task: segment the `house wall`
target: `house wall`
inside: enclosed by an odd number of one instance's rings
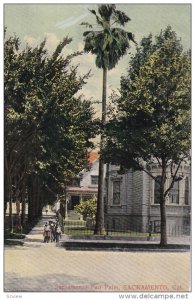
[[[181,229],[186,226],[189,227],[190,223],[191,205],[185,205],[185,178],[188,177],[189,179],[189,185],[190,185],[191,176],[190,172],[190,168],[189,165],[186,165],[182,164],[177,175],[183,175],[183,179],[179,182],[179,203],[177,204],[170,203],[170,199],[167,195],[166,204],[167,227],[168,233],[174,230],[179,232],[183,230]],[[155,221],[160,220],[160,205],[158,204],[154,204],[154,192],[154,180],[150,178],[151,186],[151,190],[150,201],[151,205],[150,212],[150,221]],[[158,169],[154,167],[154,171],[153,169],[155,175],[159,175],[160,174]],[[191,198],[191,187],[189,186],[189,202]],[[170,182],[171,179],[167,179],[167,187],[169,186]]]
[[[154,222],[160,221],[160,208],[159,204],[154,204],[154,180],[143,171],[129,171],[125,174],[121,175],[118,174],[119,167],[115,166],[109,166],[109,169],[107,173],[106,208],[106,213],[105,218],[106,226],[118,228],[126,226],[134,226],[137,231],[148,232],[149,226],[151,221]],[[179,183],[179,204],[170,204],[168,197],[166,209],[167,213],[167,225],[169,228],[176,227],[180,228],[186,224],[190,224],[190,205],[185,205],[185,176]],[[113,180],[121,180],[120,201],[120,205],[113,205]],[[185,175],[189,177],[189,184],[190,182],[190,170],[188,166],[182,165],[179,171],[178,175]],[[160,170],[154,165],[153,173],[155,176],[160,175]],[[167,182],[168,187],[169,182]],[[189,189],[190,194],[191,189]]]
[[[82,171],[83,176],[80,182],[80,186],[83,187],[98,187],[98,185],[95,185],[91,183],[91,177],[92,175],[97,176],[98,176],[99,170],[99,161],[97,161],[99,160],[95,161],[92,165],[90,170],[88,171]]]
[[[132,172],[131,170],[131,180],[130,184],[129,189],[131,192],[130,197],[127,196],[128,201],[129,215],[129,225],[136,231],[142,231],[143,217],[142,219],[143,205],[143,200],[144,192],[143,187],[144,189],[143,180],[143,173],[139,171]]]
[[[126,174],[120,175],[118,173],[119,168],[115,166],[110,166],[109,171],[107,175],[108,179],[107,206],[106,223],[111,228],[114,222],[115,227],[125,226],[133,228],[139,231],[147,231],[148,227],[148,220],[149,212],[148,214],[150,195],[150,182],[147,174],[140,171],[128,171]],[[121,183],[120,198],[121,198],[120,205],[113,205],[113,181],[121,179]]]
[[[107,212],[105,216],[105,226],[111,228],[120,228],[125,226],[129,226],[130,219],[129,218],[130,211],[131,209],[130,205],[130,201],[132,190],[132,186],[131,184],[132,180],[132,176],[130,172],[124,175],[120,175],[118,174],[119,168],[118,166],[109,165],[108,170],[107,168],[106,181],[107,183],[105,189],[106,187],[106,208]],[[120,204],[116,205],[113,202],[113,182],[116,180],[120,180],[121,184],[120,185]]]
[[[92,161],[90,170],[83,170],[79,173],[78,177],[80,177],[79,187],[73,185],[68,187],[69,188],[67,194],[67,210],[74,210],[75,205],[79,204],[79,202],[83,199],[91,198],[93,195],[97,196],[97,194],[98,184],[93,184],[91,180],[91,176],[98,176],[99,172],[99,160],[97,160],[93,162]]]

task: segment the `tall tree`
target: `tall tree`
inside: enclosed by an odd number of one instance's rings
[[[123,170],[130,168],[144,171],[158,183],[160,190],[161,239],[160,244],[167,245],[166,220],[166,199],[175,182],[183,178],[177,175],[181,164],[189,159],[190,151],[190,113],[191,97],[190,93],[191,77],[191,67],[190,52],[184,52],[180,41],[177,37],[176,33],[169,26],[153,39],[152,35],[142,39],[140,46],[137,48],[137,52],[131,60],[129,67],[128,75],[121,78],[121,96],[115,98],[116,110],[115,115],[108,126],[107,147],[105,151],[105,159],[115,164],[120,164]],[[161,171],[161,176],[155,176],[152,172],[152,166],[156,163]]]
[[[74,53],[71,55],[62,55],[62,51],[72,40],[67,38],[60,42],[53,54],[49,56],[45,48],[45,41],[35,48],[27,47],[21,50],[18,37],[6,37],[4,46],[5,50],[4,77],[5,85],[4,89],[5,105],[5,203],[10,202],[10,226],[12,229],[12,201],[16,193],[18,198],[24,196],[24,190],[29,181],[27,177],[31,178],[30,183],[32,189],[33,185],[40,196],[40,188],[36,185],[47,187],[52,181],[52,187],[56,193],[62,192],[63,183],[71,176],[79,172],[83,167],[87,158],[87,148],[92,145],[88,140],[94,136],[94,125],[93,116],[94,112],[90,102],[84,99],[83,96],[76,97],[76,93],[81,89],[89,76],[89,73],[82,76],[78,76],[77,67],[71,66],[72,58],[80,53]],[[40,205],[39,201],[34,203],[36,197],[31,197],[32,201],[32,209],[28,212],[32,213],[32,217],[39,212]]]
[[[106,122],[106,102],[107,80],[107,71],[113,69],[116,65],[122,56],[126,54],[127,50],[130,46],[129,41],[134,41],[133,36],[131,32],[127,32],[120,26],[124,27],[131,19],[123,12],[117,10],[115,4],[99,4],[97,13],[94,9],[89,11],[95,16],[96,20],[97,29],[93,29],[92,25],[86,22],[81,24],[84,25],[92,29],[83,33],[84,39],[85,44],[84,49],[85,52],[90,52],[96,55],[96,67],[103,69],[103,77],[102,100],[102,128],[104,129]],[[100,156],[99,162],[99,173],[98,196],[97,206],[96,223],[94,234],[104,234],[104,199],[103,195],[104,171],[104,164]],[[104,146],[104,142],[105,140],[103,132],[101,135],[100,148],[100,155],[102,150]],[[117,24],[119,27],[114,27],[113,24]]]

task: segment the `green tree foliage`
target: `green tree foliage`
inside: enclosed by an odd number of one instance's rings
[[[87,149],[93,145],[88,141],[95,136],[95,123],[92,119],[94,114],[91,103],[82,96],[76,98],[76,93],[81,89],[89,77],[89,73],[82,76],[78,75],[77,66],[72,67],[72,60],[75,55],[79,55],[81,53],[75,53],[66,56],[62,55],[62,50],[71,42],[71,38],[65,38],[57,47],[52,55],[48,55],[44,41],[38,46],[34,48],[28,46],[24,49],[20,49],[20,43],[17,37],[14,36],[5,38],[4,49],[4,80],[5,84],[4,88],[5,104],[5,182],[6,196],[5,203],[10,202],[11,203],[16,193],[20,199],[22,194],[32,174],[39,177],[42,188],[48,188],[56,194],[63,192],[63,187],[69,179],[81,170],[86,163],[87,157]],[[12,214],[10,205],[10,219]]]
[[[96,20],[96,28],[92,25],[86,22],[80,24],[91,28],[83,33],[84,39],[85,44],[84,49],[85,52],[90,52],[96,55],[96,67],[103,69],[103,77],[102,100],[102,126],[103,130],[106,123],[106,104],[107,82],[107,70],[110,70],[114,68],[122,56],[126,54],[127,51],[130,46],[130,41],[134,41],[133,36],[131,32],[126,32],[123,28],[130,19],[124,12],[117,10],[115,4],[99,4],[97,13],[94,9],[89,11],[95,16]],[[104,234],[104,207],[103,192],[104,170],[104,165],[100,155],[99,164],[99,178],[98,191],[97,212],[96,221],[95,234]],[[102,133],[101,137],[100,148],[100,153],[101,155],[101,150],[104,144],[104,136]],[[117,24],[118,27],[112,25]]]
[[[79,204],[75,206],[75,209],[77,213],[82,215],[84,220],[86,220],[88,218],[93,219],[96,213],[97,207],[97,199],[94,197],[90,198],[92,199],[82,200],[81,200]]]
[[[129,65],[128,75],[121,78],[121,96],[113,99],[115,105],[115,112],[111,121],[108,126],[107,146],[105,150],[105,159],[115,164],[119,164],[123,170],[130,168],[144,171],[157,181],[151,170],[152,164],[157,164],[161,170],[161,180],[159,180],[161,198],[160,202],[161,216],[161,244],[167,244],[166,229],[166,222],[165,199],[173,185],[175,181],[180,180],[177,175],[180,166],[185,160],[189,158],[190,150],[190,109],[191,101],[190,88],[191,66],[190,53],[183,51],[181,43],[176,34],[169,25],[166,29],[153,39],[152,35],[142,39],[136,53],[131,59]],[[171,179],[169,186],[165,185],[167,181],[167,173]]]

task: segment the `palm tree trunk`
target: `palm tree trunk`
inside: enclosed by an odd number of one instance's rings
[[[99,164],[99,173],[98,192],[97,206],[96,221],[94,233],[95,234],[99,235],[103,235],[105,234],[104,221],[104,164],[100,155]],[[102,101],[102,120],[103,130],[106,123],[106,101],[107,81],[107,68],[103,68],[103,82]],[[101,156],[101,151],[104,147],[105,139],[104,133],[101,134],[100,147],[100,154]]]

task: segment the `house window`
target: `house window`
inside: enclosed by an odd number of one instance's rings
[[[98,185],[98,176],[94,175],[92,175],[91,178],[91,184],[94,185]]]
[[[179,181],[175,181],[174,184],[169,193],[169,203],[174,204],[179,204]]]
[[[116,229],[116,220],[114,219],[112,219],[112,229]]]
[[[185,182],[185,205],[189,205],[189,179],[190,178],[186,177]]]
[[[120,203],[120,180],[114,180],[113,183],[113,204],[115,205],[119,205]]]
[[[159,183],[161,179],[161,176],[157,176],[156,180],[155,181],[154,196],[154,204],[160,204],[160,183]]]

